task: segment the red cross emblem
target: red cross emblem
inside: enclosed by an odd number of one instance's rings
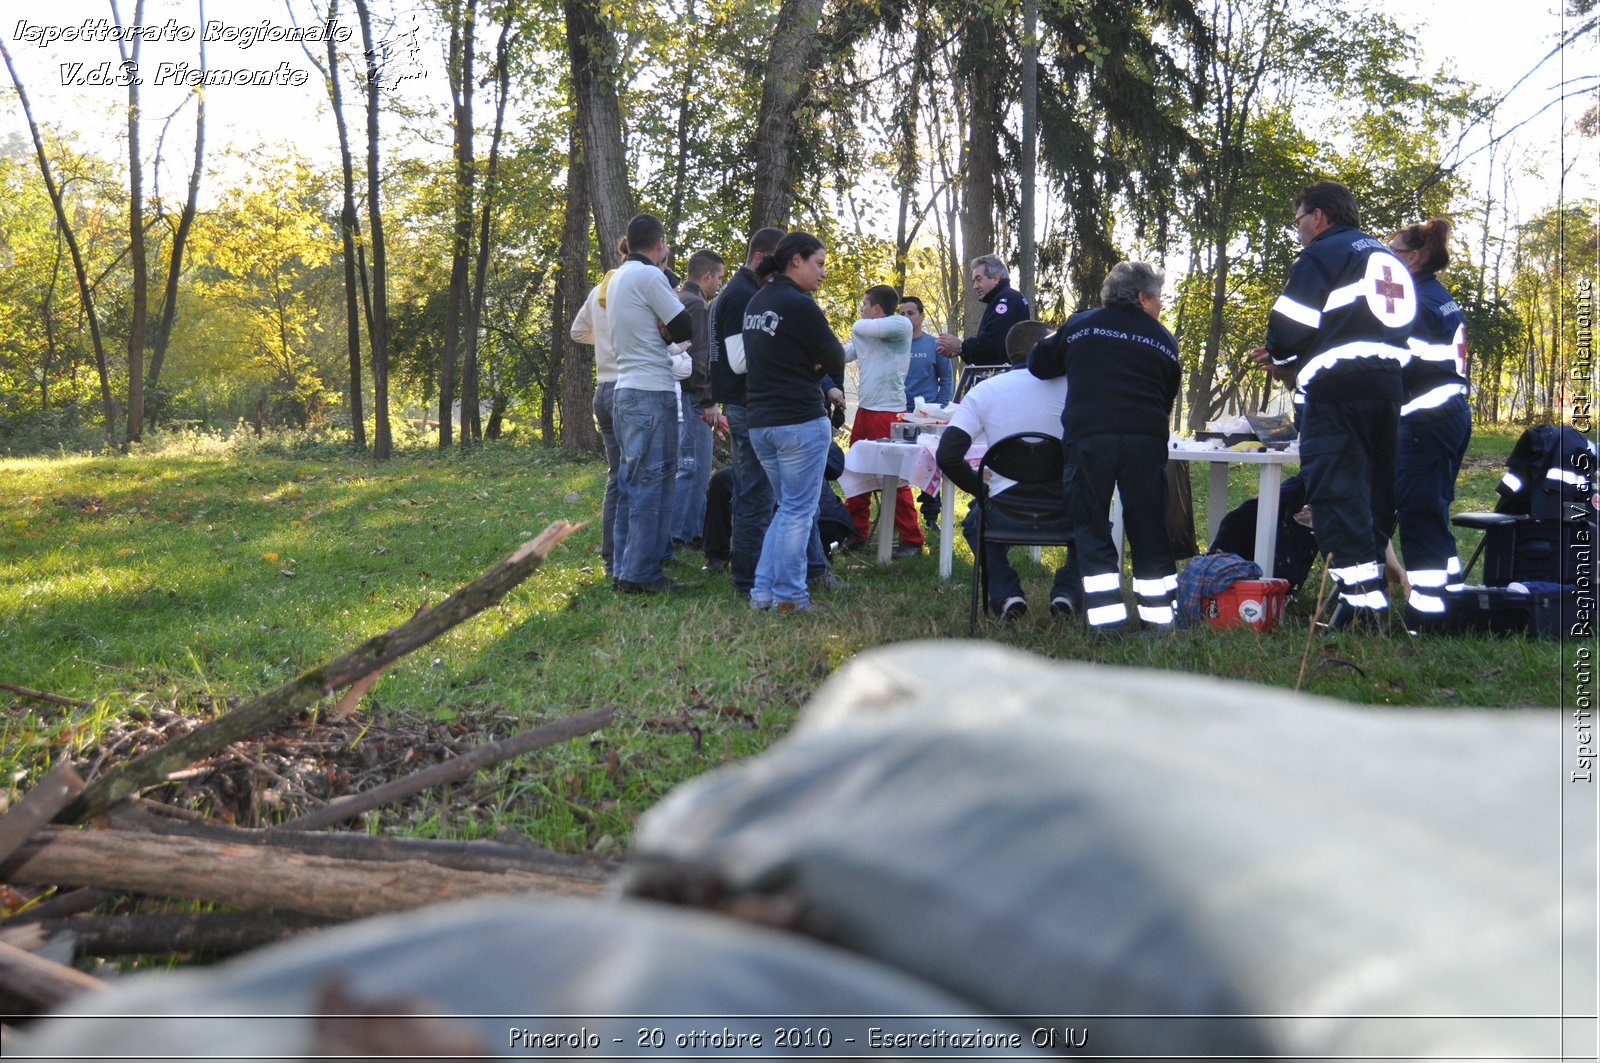
[[[1377,294],[1386,299],[1386,311],[1392,315],[1396,310],[1395,301],[1404,297],[1405,291],[1404,286],[1393,280],[1390,266],[1382,266],[1383,279],[1375,282]]]

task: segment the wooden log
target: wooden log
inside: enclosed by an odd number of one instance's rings
[[[415,772],[370,790],[337,799],[322,807],[285,822],[282,830],[312,830],[351,819],[366,811],[410,796],[429,788],[461,780],[488,766],[576,736],[600,730],[612,721],[614,710],[604,709],[565,718],[477,748],[465,754]]]
[[[0,879],[20,883],[85,885],[158,896],[194,899],[249,909],[278,909],[336,918],[355,918],[413,908],[443,900],[501,894],[593,895],[604,887],[601,882],[519,868],[493,872],[457,870],[418,859],[383,861],[342,859],[296,852],[270,846],[217,842],[204,839],[111,830],[76,830],[55,828],[36,834],[10,862],[0,866]]]
[[[187,912],[84,917],[50,920],[37,925],[44,935],[71,935],[75,957],[105,957],[173,953],[203,953],[213,956],[226,956],[243,952],[333,924],[334,920],[292,912],[260,911],[241,912],[195,911]]]
[[[512,870],[532,871],[594,883],[605,883],[619,866],[616,862],[553,852],[524,841],[515,844],[490,840],[463,841],[409,838],[351,832],[293,831],[280,828],[246,829],[211,823],[184,823],[149,815],[130,815],[121,808],[112,813],[112,822],[119,828],[233,844],[276,847],[308,854],[352,860],[380,861],[421,860],[452,869],[495,873]]]
[[[29,906],[6,919],[2,925],[62,918],[95,908],[115,897],[113,891],[85,888],[63,891]]]
[[[104,988],[100,980],[69,967],[53,962],[11,945],[0,942],[0,1010],[13,1015],[36,1015],[48,1012],[83,992]]]
[[[369,640],[328,664],[315,668],[194,730],[118,766],[95,782],[57,817],[57,822],[79,824],[143,789],[161,783],[171,773],[313,706],[316,702],[408,654],[497,602],[536,570],[554,546],[582,526],[557,521],[440,604]]]
[[[55,767],[4,816],[0,818],[0,863],[17,850],[33,832],[49,823],[67,804],[83,790],[83,782],[69,762],[62,762]]]

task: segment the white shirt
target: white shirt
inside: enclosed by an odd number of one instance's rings
[[[846,362],[858,360],[860,364],[858,407],[866,410],[905,412],[905,380],[910,364],[910,349],[913,326],[907,317],[895,314],[878,318],[857,320],[853,325],[851,338],[844,348]]]
[[[608,286],[616,271],[607,271],[601,282],[592,288],[570,328],[571,338],[577,343],[594,345],[595,351],[596,383],[616,382],[618,369],[612,346],[611,331],[606,312],[606,302]]]
[[[610,325],[612,344],[618,367],[617,387],[644,391],[677,392],[679,387],[673,376],[667,342],[661,338],[656,325],[670,321],[684,311],[683,306],[660,268],[650,263],[630,258],[612,276],[606,297],[606,316]]]
[[[966,432],[975,444],[988,445],[1014,434],[1029,432],[1060,438],[1062,434],[1062,412],[1067,399],[1067,381],[1065,376],[1044,380],[1035,377],[1024,367],[1020,366],[981,381],[955,406],[948,428]],[[995,475],[989,483],[991,496],[997,496],[1016,482]]]

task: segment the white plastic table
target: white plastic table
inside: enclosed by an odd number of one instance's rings
[[[877,560],[883,564],[891,560],[895,493],[902,482],[937,496],[942,485],[934,458],[938,437],[930,433],[920,436],[917,442],[857,441],[845,453],[845,472],[838,478],[841,489],[847,498],[873,491],[881,491],[878,525]],[[949,579],[952,571],[954,525],[953,506],[946,497],[941,503],[938,571],[941,579]]]
[[[1287,449],[1253,452],[1207,449],[1191,445],[1169,445],[1169,461],[1201,461],[1210,463],[1207,500],[1207,543],[1214,540],[1221,522],[1227,511],[1227,476],[1229,464],[1251,464],[1259,466],[1259,492],[1254,559],[1263,572],[1263,578],[1273,578],[1275,550],[1279,517],[1279,498],[1284,464],[1298,464],[1300,458],[1297,445]],[[1113,538],[1120,555],[1122,540],[1122,508],[1119,496],[1113,500]]]

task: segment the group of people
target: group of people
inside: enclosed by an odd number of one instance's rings
[[[744,262],[727,281],[721,256],[697,251],[677,291],[664,270],[666,239],[660,220],[643,214],[629,223],[623,264],[597,284],[571,328],[573,337],[596,347],[596,414],[609,460],[601,553],[619,592],[660,593],[677,588],[662,565],[702,536],[713,430],[727,435],[731,457],[729,575],[753,609],[791,612],[809,609],[812,585],[836,585],[820,533],[819,508],[834,427],[842,424],[844,365],[858,362],[860,387],[850,442],[881,439],[918,398],[944,404],[952,395],[956,357],[986,377],[961,398],[939,443],[936,463],[949,480],[973,494],[988,491],[994,517],[1058,506],[1072,526],[1073,543],[1051,589],[1051,615],[1082,618],[1092,631],[1112,632],[1130,625],[1108,516],[1113,490],[1123,498],[1138,623],[1159,632],[1175,623],[1176,569],[1166,533],[1168,436],[1181,375],[1176,339],[1159,321],[1164,275],[1146,262],[1119,262],[1103,282],[1100,307],[1074,314],[1055,332],[1037,322],[997,256],[974,259],[970,282],[986,309],[974,336],[924,333],[922,301],[882,284],[865,290],[847,341],[835,336],[813,295],[826,276],[826,250],[815,236],[765,227],[752,235]],[[1295,197],[1295,227],[1303,247],[1254,359],[1296,393],[1306,499],[1340,599],[1332,627],[1375,622],[1387,605],[1382,564],[1397,518],[1409,581],[1407,621],[1415,629],[1442,619],[1448,588],[1462,578],[1448,513],[1469,433],[1462,313],[1434,275],[1448,262],[1449,223],[1441,219],[1403,228],[1385,243],[1361,231],[1354,197],[1338,182],[1318,180]],[[1024,431],[1060,438],[1064,471],[1059,487],[981,481],[968,460],[972,448]],[[990,613],[1004,623],[1027,612],[1026,596],[1003,547],[986,551]],[[909,487],[879,507],[892,507],[900,558],[921,554],[925,537]],[[869,533],[870,496],[847,500],[857,540]],[[924,517],[937,513],[938,500],[924,499]]]

